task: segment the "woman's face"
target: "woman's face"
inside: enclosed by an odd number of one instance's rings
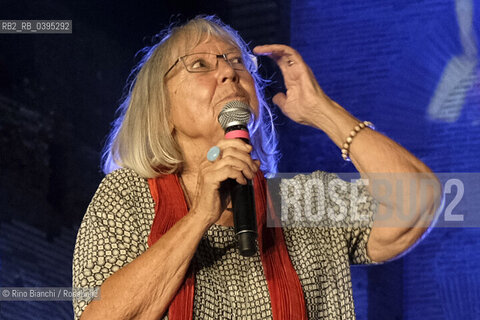
[[[218,68],[213,71],[202,73],[191,73],[186,70],[182,62],[178,62],[174,68],[169,72],[166,83],[170,106],[170,122],[174,129],[174,134],[180,145],[184,147],[186,141],[198,143],[202,145],[213,146],[224,136],[224,132],[217,120],[219,113],[228,101],[239,100],[249,105],[254,113],[258,114],[258,102],[255,90],[254,81],[249,71],[241,71],[233,69],[224,59],[218,58]],[[213,37],[195,47],[184,54],[199,53],[208,53],[221,54],[239,50],[234,46]]]

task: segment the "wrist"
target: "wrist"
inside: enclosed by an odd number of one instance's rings
[[[319,112],[312,117],[313,126],[325,132],[334,143],[341,148],[345,138],[354,126],[360,122],[359,120],[352,115],[335,101],[328,99],[328,102],[321,104],[316,108]]]
[[[194,207],[195,208],[191,208],[187,215],[193,221],[205,231],[209,229],[215,222],[215,218],[210,215],[202,214],[201,210],[197,210],[199,209]]]
[[[366,128],[374,129],[374,124],[369,121],[362,121],[364,122],[359,122],[350,132],[348,137],[345,140],[342,146],[341,147],[341,152],[342,158],[346,161],[351,161],[350,156],[349,158],[350,148],[351,143],[352,144],[353,140],[357,135],[360,131]]]

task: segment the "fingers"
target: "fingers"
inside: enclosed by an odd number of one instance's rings
[[[295,54],[296,50],[286,45],[280,44],[270,44],[266,45],[262,45],[256,46],[253,50],[254,53],[258,55],[274,55],[279,56],[286,55],[290,55]]]
[[[256,46],[253,50],[254,53],[258,55],[266,55],[270,57],[277,62],[282,71],[292,67],[296,65],[300,65],[304,63],[302,58],[300,54],[294,49],[286,45],[276,44],[272,44],[270,45],[266,45]]]
[[[252,150],[250,146],[246,149],[229,146],[224,146],[221,143],[222,154],[220,159],[213,164],[212,170],[224,170],[221,172],[228,172],[230,175],[221,181],[225,180],[228,178],[236,179],[238,183],[244,184],[248,183],[246,179],[253,179],[258,169],[258,165],[253,161],[250,155],[251,150]],[[226,167],[229,170],[225,170]]]
[[[250,154],[252,147],[241,140],[237,139],[223,139],[216,144],[221,150],[220,156],[214,162],[206,161],[202,162],[202,167],[204,176],[210,175],[213,180],[207,179],[208,181],[213,182],[219,183],[229,178],[237,180],[238,183],[244,184],[248,183],[246,179],[253,179],[259,167],[259,161],[252,161]]]
[[[247,156],[230,152],[221,158],[223,159],[216,164],[220,168],[223,166],[228,166],[242,173],[245,177],[249,179],[253,179],[255,174],[258,169],[253,161]]]
[[[241,184],[247,184],[247,179],[253,179],[260,166],[259,160],[252,160],[250,154],[252,147],[239,139],[222,139],[215,145],[222,151],[216,160],[212,162],[207,160],[206,155],[203,161],[200,165],[200,169],[197,181],[195,196],[192,202],[192,210],[197,213],[204,216],[212,223],[218,220],[221,213],[225,210],[226,206],[225,199],[221,198],[225,196],[224,189],[222,192],[222,183],[228,179],[232,179]]]
[[[241,164],[238,162],[236,163],[231,161],[230,160],[228,164],[227,161],[223,161],[206,170],[205,180],[207,183],[211,183],[217,187],[217,190],[220,186],[220,183],[228,179],[232,179],[241,184],[247,184],[247,179],[253,179],[253,174],[249,169],[241,168]]]

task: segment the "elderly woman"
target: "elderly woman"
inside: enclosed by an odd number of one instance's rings
[[[420,218],[424,215],[431,216],[435,208],[435,188],[402,226],[388,228],[372,223],[373,213],[395,209],[399,201],[373,198],[364,187],[354,199],[341,188],[334,194],[325,191],[325,198],[348,199],[345,209],[350,209],[362,197],[361,214],[369,216],[369,223],[355,227],[333,228],[267,227],[269,194],[263,173],[274,173],[276,169],[276,143],[269,110],[262,93],[262,83],[251,55],[244,41],[230,28],[214,17],[200,17],[167,31],[159,43],[145,51],[145,56],[134,70],[126,99],[120,107],[121,113],[113,128],[104,156],[104,169],[107,174],[92,200],[78,233],[73,262],[73,286],[77,288],[100,287],[100,299],[74,301],[75,317],[85,319],[189,319],[351,319],[355,317],[351,289],[349,264],[385,261],[398,255],[416,242],[426,229]],[[265,45],[254,48],[254,54],[271,56],[283,72],[287,92],[277,94],[272,100],[294,121],[323,130],[342,151],[343,157],[352,161],[363,177],[368,178],[371,172],[398,173],[430,173],[429,169],[401,146],[370,128],[368,122],[361,122],[324,94],[309,68],[295,50],[285,45]],[[250,257],[241,256],[236,248],[231,201],[223,186],[229,178],[243,185],[253,179],[258,231],[258,251]],[[249,127],[251,146],[240,139],[226,139],[217,118],[223,107],[231,101],[239,101],[250,107],[253,116]],[[317,172],[290,179],[297,190],[306,190],[311,179],[319,179],[327,183],[336,177],[332,174]],[[297,198],[297,207],[339,211],[338,205],[324,208],[306,202],[308,198]],[[220,152],[208,160],[207,155],[214,145]],[[415,197],[412,190],[402,190],[404,196]]]

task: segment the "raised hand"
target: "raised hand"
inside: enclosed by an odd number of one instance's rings
[[[253,49],[254,53],[258,55],[266,55],[272,58],[279,66],[283,75],[287,92],[285,93],[277,93],[273,98],[273,102],[279,106],[285,115],[294,121],[305,125],[316,126],[311,119],[320,117],[324,109],[336,105],[323,91],[316,80],[314,74],[298,52],[294,49],[286,45],[273,44],[258,46]]]

